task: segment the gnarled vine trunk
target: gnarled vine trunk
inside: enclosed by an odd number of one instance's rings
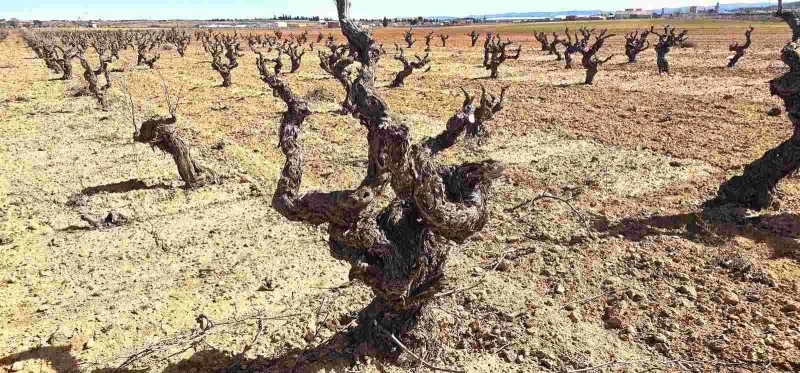
[[[800,46],[797,39],[800,35],[800,18],[794,13],[779,8],[777,16],[783,18],[792,30],[794,39],[783,47],[781,54],[782,61],[789,67],[789,71],[769,82],[771,94],[778,96],[783,100],[787,112],[794,129],[792,136],[776,147],[768,151],[759,159],[746,166],[742,175],[733,177],[728,181],[720,186],[717,197],[706,204],[711,206],[730,203],[735,203],[756,209],[762,209],[770,206],[774,190],[781,179],[796,172],[800,166],[800,55],[797,51]]]
[[[190,150],[190,146],[180,137],[176,133],[177,116],[173,115],[167,116],[156,116],[142,123],[134,135],[134,141],[150,145],[159,149],[171,155],[175,162],[181,179],[185,182],[187,187],[197,187],[209,182],[217,182],[216,177],[212,171],[196,162],[192,157]]]
[[[448,240],[463,242],[487,223],[488,216],[486,188],[502,173],[502,165],[493,161],[444,166],[436,162],[435,155],[452,146],[467,128],[482,125],[502,108],[503,96],[483,95],[478,110],[473,107],[474,98],[467,96],[462,108],[451,117],[445,130],[436,137],[415,145],[410,142],[409,128],[391,118],[388,106],[375,89],[376,67],[381,54],[378,46],[367,32],[361,30],[349,17],[349,4],[344,0],[337,2],[341,28],[348,41],[351,53],[362,66],[353,84],[354,116],[368,129],[368,174],[357,189],[326,193],[314,192],[302,194],[303,148],[297,141],[305,118],[310,114],[304,101],[292,93],[286,82],[266,66],[267,60],[260,56],[258,62],[260,76],[287,105],[279,130],[280,145],[286,159],[271,205],[287,219],[316,225],[328,223],[330,255],[351,263],[350,278],[365,283],[374,291],[375,299],[360,315],[359,326],[350,332],[359,343],[368,344],[382,351],[395,350],[389,336],[380,330],[387,330],[403,339],[414,327],[423,308],[446,284],[444,270],[450,251]],[[387,206],[380,210],[375,199],[389,185],[397,197]]]

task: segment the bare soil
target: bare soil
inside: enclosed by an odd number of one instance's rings
[[[648,26],[645,22],[596,23],[615,33],[599,56],[619,55],[601,67],[593,86],[583,86],[583,69],[568,70],[538,49],[529,26],[483,26],[524,45],[521,59],[501,65],[499,81],[486,80],[480,47],[469,48],[468,27],[443,29],[451,35],[447,48],[433,47],[431,72],[416,71],[400,89],[387,87],[400,65],[389,56],[382,58],[382,92],[393,113],[408,123],[416,140],[439,133],[461,102],[460,86],[477,93],[482,85],[494,92],[510,84],[505,109],[496,116],[486,145],[460,144],[441,156],[450,163],[491,158],[504,161],[508,169],[493,193],[491,220],[484,231],[453,251],[448,271],[450,287],[462,288],[484,279],[479,286],[433,302],[422,328],[439,339],[436,345],[413,347],[427,362],[473,372],[603,371],[772,371],[800,369],[799,289],[800,181],[794,176],[781,183],[779,200],[769,211],[702,211],[702,202],[714,195],[719,184],[792,133],[787,118],[766,113],[781,102],[770,95],[767,82],[785,70],[778,53],[791,34],[783,23],[754,23],[753,45],[734,69],[725,68],[729,42],[742,41],[748,22],[676,22],[698,46],[669,53],[672,75],[657,75],[653,50],[640,53],[638,64],[625,64],[622,33]],[[269,206],[284,157],[276,147],[279,119],[285,107],[258,78],[253,53],[247,53],[233,73],[233,87],[227,89],[196,42],[184,58],[165,50],[155,70],[134,66],[135,56],[130,50],[113,67],[125,67],[114,79],[128,82],[137,108],[133,119],[120,83],[107,92],[113,111],[102,113],[92,97],[72,97],[82,84],[79,78],[60,82],[14,35],[0,44],[0,322],[0,369],[34,372],[108,371],[147,345],[195,328],[199,314],[219,323],[259,314],[280,319],[265,321],[263,332],[243,356],[254,366],[290,370],[302,350],[310,350],[334,336],[372,297],[365,285],[347,283],[348,266],[329,256],[324,229],[288,222]],[[309,98],[313,112],[301,138],[306,150],[305,190],[352,188],[363,178],[367,133],[353,118],[334,114],[343,95],[337,82],[320,70],[316,53],[307,52],[300,71],[288,78],[295,91]],[[181,96],[179,132],[192,143],[195,156],[225,177],[225,183],[192,190],[183,189],[171,157],[132,141],[133,121],[166,114],[161,77]],[[121,371],[206,372],[232,368],[256,333],[256,322],[251,320],[220,329],[192,349],[152,355]],[[306,360],[299,372],[396,372],[428,370],[406,353],[398,362],[374,358]],[[122,225],[96,231],[78,217],[81,209],[101,217],[115,210],[128,218]],[[581,221],[566,204],[548,199],[512,211],[508,210],[543,193],[566,198],[587,220],[595,238],[589,238]],[[390,53],[404,29],[380,29],[374,34]],[[409,54],[424,52],[420,41]]]

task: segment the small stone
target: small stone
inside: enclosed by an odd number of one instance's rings
[[[578,322],[580,318],[579,315],[578,311],[577,310],[569,313],[568,316],[569,319],[574,322]]]
[[[573,311],[575,310],[575,306],[572,304],[568,304],[563,308],[567,311]]]
[[[784,312],[797,312],[800,308],[800,304],[799,304],[795,302],[789,301],[780,309]]]
[[[708,345],[709,349],[714,352],[721,352],[725,350],[727,346],[724,342],[716,341],[718,342],[713,342]]]
[[[734,96],[730,94],[725,94],[723,97],[723,99],[728,100],[733,99]]]
[[[680,293],[686,295],[690,298],[696,298],[697,294],[697,292],[695,288],[691,286],[682,285],[676,290]]]
[[[726,304],[733,305],[737,305],[739,302],[739,298],[735,293],[725,291],[722,295],[722,299]]]
[[[540,365],[544,366],[544,367],[549,369],[553,369],[554,365],[554,363],[550,360],[544,359],[540,359]]]
[[[665,335],[661,334],[657,334],[652,336],[652,339],[654,343],[667,343],[667,338]]]
[[[731,314],[729,314],[728,317],[729,320],[735,321],[739,321],[740,319],[737,315]]]
[[[774,336],[768,336],[764,338],[764,344],[768,346],[775,346],[776,342],[776,340]]]
[[[521,355],[517,355],[515,362],[515,363],[520,364],[524,362],[525,358]]]
[[[517,358],[516,354],[513,351],[509,350],[503,350],[501,353],[501,357],[503,357],[507,362],[511,363],[515,362]]]
[[[96,345],[94,338],[90,338],[86,343],[84,343],[83,349],[86,350],[88,350],[94,348]]]
[[[20,361],[13,363],[11,367],[11,371],[14,372],[22,371],[22,370],[24,367],[24,363],[23,361]]]
[[[564,294],[566,290],[565,289],[563,285],[559,284],[555,287],[554,292],[557,294]]]
[[[746,298],[747,301],[756,303],[760,302],[760,296],[751,294],[752,295],[747,295]]]
[[[772,116],[776,116],[780,115],[782,111],[781,110],[779,107],[775,106],[772,107],[772,108],[767,111],[767,115]]]
[[[551,276],[552,274],[552,272],[547,269],[543,269],[540,273],[541,275],[546,276]]]

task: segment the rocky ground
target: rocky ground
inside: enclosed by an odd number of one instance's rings
[[[454,251],[448,270],[452,289],[472,287],[433,302],[421,327],[439,342],[412,348],[427,362],[471,372],[608,371],[788,371],[800,369],[799,289],[800,183],[794,176],[781,183],[778,201],[767,211],[701,208],[720,183],[792,133],[786,116],[768,114],[781,101],[771,96],[766,82],[786,70],[777,55],[790,33],[784,23],[754,23],[753,46],[735,69],[725,69],[728,43],[742,39],[748,22],[684,21],[675,26],[688,28],[696,47],[671,51],[672,76],[658,76],[652,50],[643,52],[637,64],[626,64],[621,56],[602,66],[593,86],[582,86],[583,69],[564,70],[562,64],[539,50],[528,25],[490,28],[524,45],[522,58],[501,66],[499,81],[484,80],[480,48],[469,48],[468,28],[452,28],[449,48],[433,47],[431,71],[412,74],[402,89],[387,88],[399,63],[387,57],[382,60],[381,90],[393,113],[407,122],[416,140],[438,133],[461,103],[460,86],[477,93],[481,84],[493,91],[510,84],[505,109],[495,117],[487,143],[479,147],[462,143],[442,155],[450,163],[493,158],[507,163],[506,173],[495,188],[487,229]],[[200,46],[193,44],[184,59],[165,49],[155,71],[131,65],[136,57],[129,51],[115,64],[117,85],[110,92],[113,111],[101,112],[91,97],[72,97],[81,88],[80,73],[71,81],[60,81],[13,36],[0,46],[0,240],[0,370],[27,372],[113,371],[137,352],[154,352],[117,371],[202,372],[251,367],[318,372],[395,372],[428,370],[407,353],[396,361],[370,357],[310,359],[307,353],[336,335],[372,297],[365,285],[347,283],[348,266],[330,258],[324,229],[286,221],[268,206],[283,159],[277,144],[277,126],[284,107],[258,79],[253,54],[248,52],[234,72],[233,88],[225,89]],[[306,149],[305,190],[351,188],[364,177],[366,133],[351,117],[334,115],[342,96],[338,84],[324,74],[314,53],[307,52],[300,72],[288,78],[294,90],[309,98],[313,114],[301,139]],[[183,96],[179,128],[198,158],[224,176],[224,183],[193,190],[183,189],[171,158],[132,141],[133,123],[154,114],[165,114],[162,79]],[[620,35],[610,39],[600,55],[622,54],[622,33],[649,25],[643,22],[594,23]],[[102,217],[114,211],[118,223],[98,231],[79,218],[82,212]],[[377,30],[376,38],[387,45],[401,40],[402,29]],[[134,119],[127,105],[127,90],[135,99]],[[545,199],[524,203],[545,193],[568,201]]]

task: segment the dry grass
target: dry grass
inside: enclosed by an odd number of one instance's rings
[[[491,272],[482,286],[434,304],[426,327],[441,337],[441,345],[424,347],[426,360],[471,371],[539,371],[544,363],[573,370],[614,360],[769,360],[772,369],[799,362],[796,316],[780,311],[783,303],[796,297],[799,266],[784,254],[798,248],[800,185],[795,177],[783,183],[781,205],[753,224],[707,224],[714,235],[692,232],[692,215],[721,181],[792,133],[788,120],[765,114],[778,100],[770,96],[766,82],[786,70],[777,55],[790,33],[783,23],[754,23],[753,46],[735,69],[725,69],[728,43],[741,39],[748,22],[678,22],[698,47],[670,52],[672,76],[658,76],[652,51],[641,53],[639,64],[627,65],[619,56],[601,68],[593,86],[582,86],[583,69],[567,70],[537,49],[528,25],[503,25],[494,30],[524,45],[522,58],[500,67],[500,81],[484,80],[480,49],[468,48],[470,28],[450,28],[449,48],[433,47],[433,70],[412,75],[401,89],[380,88],[394,115],[408,123],[416,140],[438,133],[461,102],[460,86],[476,92],[482,84],[492,91],[511,83],[506,107],[492,123],[489,144],[477,150],[459,145],[442,156],[446,163],[492,158],[508,162],[508,172],[495,191],[490,224],[480,235],[455,251],[449,269],[452,287],[469,286],[482,266],[491,267],[500,253],[509,252],[507,272]],[[346,281],[348,266],[330,258],[323,230],[285,221],[268,206],[283,160],[276,144],[279,119],[284,107],[258,79],[252,52],[241,58],[230,89],[224,89],[199,45],[192,44],[185,59],[165,50],[156,66],[172,87],[184,89],[180,129],[202,161],[231,177],[225,184],[193,191],[181,190],[172,160],[133,142],[120,86],[108,91],[114,111],[102,114],[91,97],[68,97],[80,85],[78,64],[74,81],[60,82],[13,37],[0,45],[4,79],[0,79],[0,293],[0,365],[25,359],[24,372],[66,371],[76,360],[103,363],[193,326],[199,313],[220,321],[260,312],[268,316],[291,312],[303,316],[264,325],[263,337],[246,355],[249,359],[295,359],[289,352],[307,345],[303,337],[324,323],[314,345],[334,334],[371,296],[363,285],[328,291]],[[301,139],[306,149],[305,190],[353,188],[364,176],[366,132],[353,118],[332,114],[342,97],[338,83],[319,70],[316,54],[307,53],[300,72],[288,78],[294,90],[310,100],[313,111]],[[253,337],[254,324],[213,338],[205,348],[146,363],[157,370],[176,372],[224,369]],[[130,51],[112,66],[126,68],[114,78],[128,80],[140,118],[165,112],[158,73],[131,65],[136,57]],[[86,208],[97,216],[118,208],[132,220],[126,226],[91,232],[66,202],[75,194],[91,194]],[[562,203],[541,201],[534,210],[503,211],[543,192],[567,198],[588,217],[600,240],[584,241],[582,225]],[[311,362],[306,371],[358,369],[363,372],[400,372],[417,365],[413,358],[397,362],[368,359],[356,367],[346,362]],[[725,255],[743,258],[767,273],[776,286],[744,279],[719,263]],[[633,21],[595,24],[619,34],[608,42],[600,55],[622,54],[622,33],[650,23]],[[374,36],[388,46],[401,39],[402,29],[378,29]],[[383,58],[379,77],[386,87],[399,65],[390,58]],[[624,321],[623,329],[605,329],[607,306],[614,309]],[[742,300],[736,307],[715,301],[724,290],[736,292]],[[568,312],[560,305],[609,293]],[[531,354],[511,364],[501,356],[503,350]],[[675,290],[682,285],[698,289],[696,299],[688,299]],[[317,320],[322,302],[331,313],[331,320]],[[275,285],[274,291],[257,291],[266,278]],[[658,333],[670,340],[664,347],[651,341]],[[723,369],[705,362],[692,366],[708,371]],[[98,344],[87,351],[81,347],[91,336]],[[708,347],[718,342],[726,346],[721,352]],[[765,345],[770,335],[783,344]],[[759,301],[745,301],[747,295],[759,295]],[[562,30],[561,23],[542,26]]]

